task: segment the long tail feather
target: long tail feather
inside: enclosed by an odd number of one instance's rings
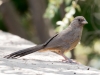
[[[37,51],[43,49],[43,45],[40,45],[36,46],[29,48],[18,51],[10,54],[4,57],[5,58],[9,59],[10,58],[16,58],[24,56]]]

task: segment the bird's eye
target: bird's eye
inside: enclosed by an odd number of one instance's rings
[[[82,19],[78,19],[79,23],[81,20]]]

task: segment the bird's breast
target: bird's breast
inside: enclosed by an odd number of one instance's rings
[[[72,36],[72,39],[70,39],[69,46],[70,46],[69,49],[70,50],[74,49],[80,40],[81,38],[82,33],[82,29],[78,29],[80,30],[75,30]]]
[[[64,49],[64,50],[68,51],[74,49],[80,40],[81,39],[82,29],[77,29],[79,28],[75,29],[71,30],[73,31],[67,32],[69,33],[65,35],[66,37],[67,38],[63,40],[65,40]]]
[[[80,40],[78,37],[77,39],[72,42],[70,42],[70,46],[68,50],[70,50],[74,49]]]

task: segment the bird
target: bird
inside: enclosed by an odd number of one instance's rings
[[[6,59],[13,58],[11,59],[16,58],[18,58],[32,53],[38,51],[43,51],[41,50],[46,51],[48,51],[49,50],[62,56],[65,60],[66,61],[70,62],[70,63],[74,62],[66,56],[65,55],[64,53],[74,49],[78,43],[81,39],[83,28],[85,24],[89,24],[88,23],[84,17],[82,16],[78,16],[76,17],[75,17],[68,27],[62,31],[51,38],[44,43],[39,45],[37,45],[33,47],[28,48],[21,50],[20,50],[16,52],[14,52],[10,54],[5,56],[4,58],[8,58]]]

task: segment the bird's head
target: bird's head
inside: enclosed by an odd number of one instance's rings
[[[86,20],[83,16],[79,16],[75,17],[71,24],[71,25],[78,26],[82,27],[83,26],[86,24],[88,24],[88,22]]]

